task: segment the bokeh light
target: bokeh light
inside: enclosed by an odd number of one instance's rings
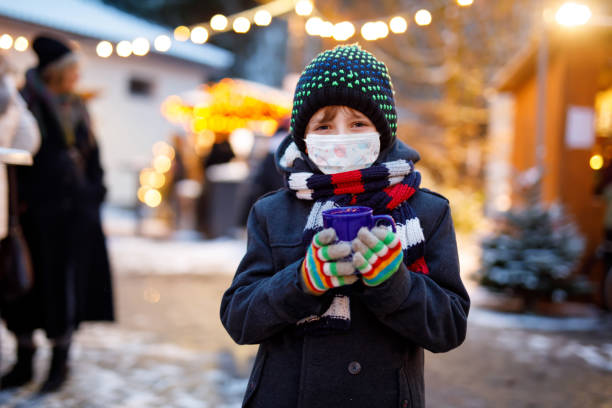
[[[172,163],[171,159],[168,156],[164,155],[159,155],[153,159],[153,166],[155,170],[159,173],[165,173],[169,171],[171,167]]]
[[[295,10],[298,15],[303,16],[307,16],[311,14],[314,8],[312,2],[308,0],[300,0],[296,3],[295,8]]]
[[[175,151],[173,147],[169,144],[163,141],[158,141],[153,145],[152,149],[154,156],[158,156],[163,155],[168,157],[172,160],[175,156]]]
[[[306,21],[305,28],[307,33],[312,36],[319,35],[322,27],[323,21],[321,18],[317,17],[311,17]]]
[[[400,34],[406,32],[408,25],[407,20],[400,16],[396,16],[391,19],[389,23],[389,26],[392,32],[396,34]]]
[[[29,45],[29,41],[24,37],[20,36],[15,39],[14,43],[14,47],[16,51],[22,52],[26,51]]]
[[[232,26],[233,30],[237,33],[245,33],[249,31],[251,24],[249,20],[245,17],[237,17],[233,22]]]
[[[145,38],[141,37],[134,39],[132,43],[132,51],[135,55],[140,56],[144,56],[148,53],[150,49],[150,45],[149,41]]]
[[[4,35],[0,36],[0,49],[2,49],[7,50],[11,48],[13,44],[13,38],[8,34],[2,34]]]
[[[432,16],[430,12],[425,9],[421,9],[416,12],[415,17],[415,22],[420,26],[424,26],[429,25],[432,21]]]
[[[344,22],[338,23],[334,25],[332,33],[334,39],[338,41],[345,41],[352,37],[355,33],[355,26],[350,22],[346,21]]]
[[[267,26],[271,23],[272,17],[270,13],[266,10],[260,10],[255,13],[254,17],[254,21],[256,25],[261,26]]]
[[[556,21],[561,25],[569,27],[577,26],[586,24],[590,19],[592,15],[590,8],[586,5],[573,2],[567,2],[560,7],[556,13],[555,16]]]
[[[598,170],[602,168],[604,163],[604,159],[602,155],[600,154],[596,154],[592,155],[589,161],[589,163],[590,167],[594,170]]]
[[[458,5],[463,7],[472,5],[474,1],[475,0],[457,0],[457,3]]]
[[[148,206],[152,208],[154,208],[160,205],[162,200],[162,196],[160,192],[156,189],[148,189],[144,194],[144,203]]]
[[[210,25],[213,30],[220,31],[226,29],[226,28],[228,24],[228,19],[224,15],[218,14],[212,17],[210,21]]]
[[[132,43],[128,41],[124,40],[119,42],[116,46],[116,53],[121,57],[129,57],[132,53]]]
[[[196,44],[201,44],[205,43],[208,39],[209,38],[209,34],[205,27],[197,26],[191,32],[191,41]]]
[[[364,39],[368,41],[372,41],[377,39],[377,36],[375,23],[371,22],[367,22],[362,26],[361,30],[361,34]]]
[[[96,52],[99,57],[103,58],[107,58],[111,56],[113,51],[113,45],[108,41],[101,41],[97,44],[96,48]]]
[[[389,29],[386,23],[382,21],[378,21],[374,23],[375,30],[377,39],[383,38],[387,37],[389,33]]]
[[[168,51],[171,47],[172,43],[171,38],[165,35],[159,35],[154,41],[154,46],[156,50],[160,52],[164,52]]]
[[[331,22],[325,21],[321,23],[319,35],[324,38],[328,38],[332,37],[333,33],[334,26]]]
[[[174,31],[174,36],[175,40],[180,41],[187,41],[190,37],[190,29],[187,27],[183,25],[176,27]]]

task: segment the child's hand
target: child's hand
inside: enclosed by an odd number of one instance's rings
[[[391,277],[399,268],[403,259],[403,253],[400,241],[396,234],[389,230],[383,227],[376,227],[371,230],[364,227],[359,230],[358,235],[352,242],[352,247],[354,251],[353,260],[353,265],[362,275],[363,282],[369,286],[375,286],[379,285]]]
[[[351,248],[348,242],[341,242],[333,244],[336,240],[336,233],[334,229],[328,228],[316,234],[306,254],[301,270],[301,276],[303,285],[308,293],[319,295],[332,288],[351,284],[357,281],[358,277],[354,275],[354,268],[352,262],[339,262],[337,261],[351,254]]]

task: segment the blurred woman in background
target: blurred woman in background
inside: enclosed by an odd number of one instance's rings
[[[39,59],[38,66],[27,72],[23,96],[37,121],[42,138],[41,146],[32,167],[19,170],[19,192],[22,228],[31,253],[35,285],[29,293],[6,307],[2,312],[8,328],[16,335],[18,342],[17,361],[10,372],[2,378],[2,388],[17,387],[30,382],[33,377],[32,361],[36,349],[32,336],[34,329],[42,328],[53,343],[53,351],[48,377],[39,392],[43,393],[57,391],[67,379],[69,350],[73,333],[81,322],[87,320],[114,320],[110,269],[100,218],[100,208],[106,193],[97,142],[92,132],[89,116],[82,99],[74,93],[79,76],[79,62],[77,54],[66,44],[52,37],[40,36],[33,40],[32,46]]]

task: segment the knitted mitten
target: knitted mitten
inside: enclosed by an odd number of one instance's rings
[[[379,285],[391,277],[399,268],[403,259],[403,253],[400,241],[396,234],[389,230],[383,227],[376,227],[370,230],[364,227],[359,230],[357,238],[352,243],[352,247],[354,251],[353,260],[353,265],[361,274],[364,283],[369,286],[375,286]]]
[[[354,275],[354,268],[351,262],[343,262],[339,260],[351,254],[351,248],[348,242],[333,243],[336,241],[336,233],[334,229],[329,228],[319,232],[315,235],[307,252],[301,268],[301,279],[306,292],[317,295],[322,294],[332,288],[351,284],[357,281],[358,277]]]

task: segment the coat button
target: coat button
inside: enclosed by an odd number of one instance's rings
[[[402,401],[402,403],[401,407],[404,408],[408,408],[409,405],[408,400],[406,400],[406,399]]]
[[[361,364],[358,362],[354,361],[350,363],[349,362],[348,369],[349,373],[355,375],[359,374],[361,370]]]

